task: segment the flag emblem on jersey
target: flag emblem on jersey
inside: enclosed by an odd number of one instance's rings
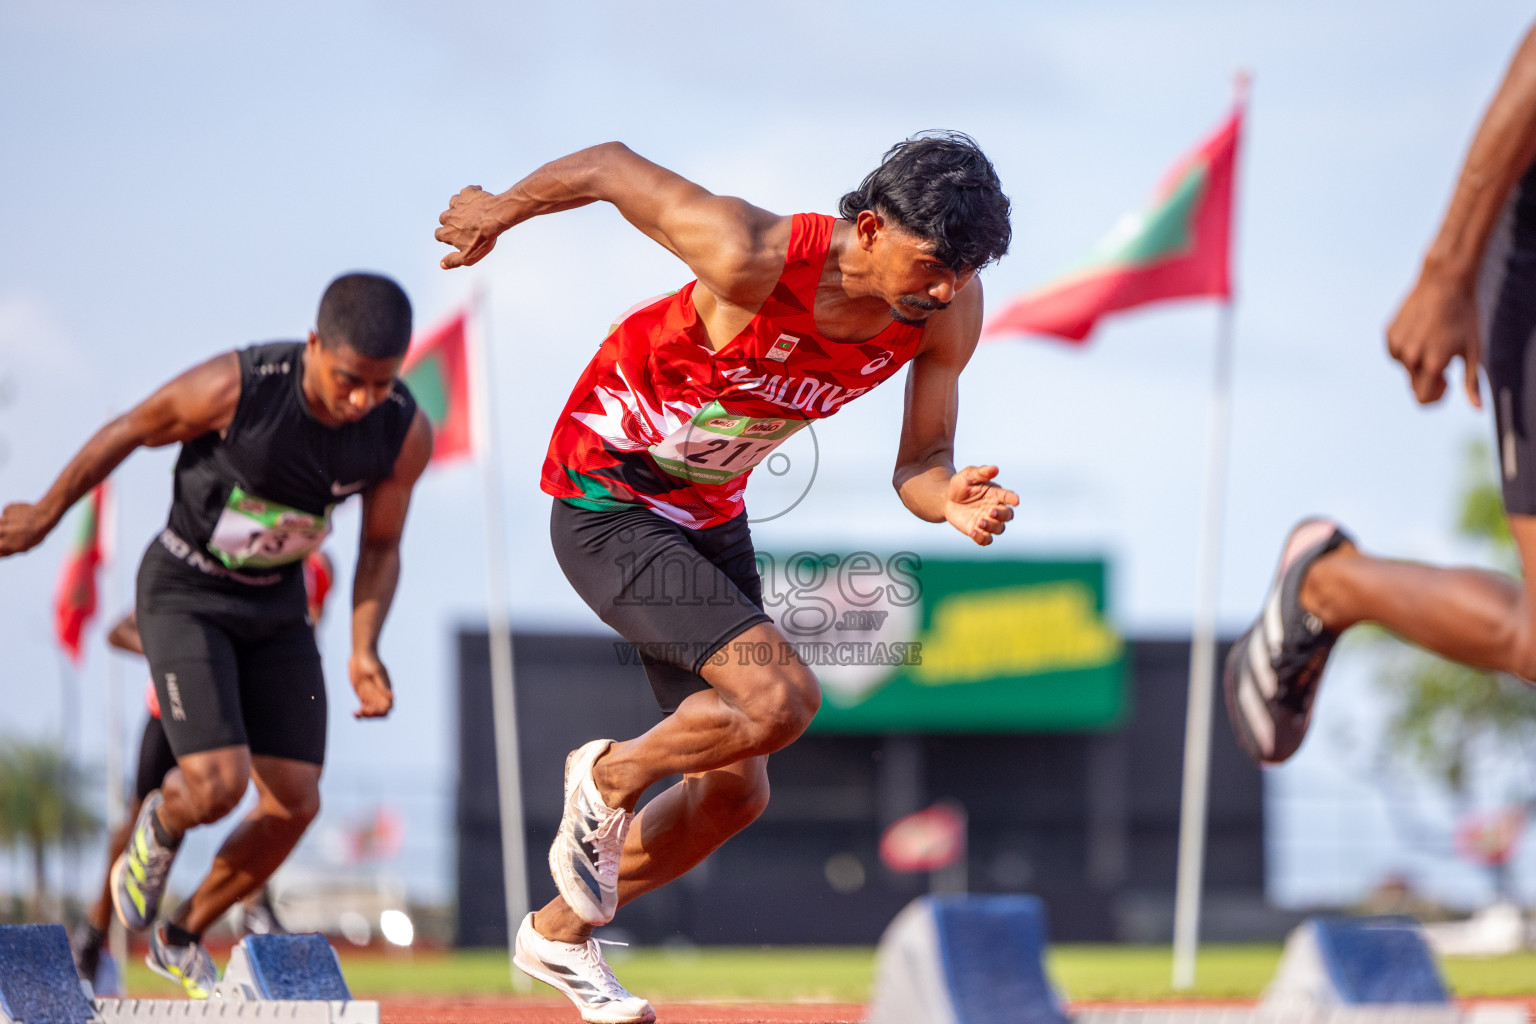
[[[781,334],[767,352],[766,358],[773,361],[786,362],[800,339],[787,334]]]

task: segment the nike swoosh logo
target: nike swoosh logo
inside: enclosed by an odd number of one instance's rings
[[[350,496],[363,490],[367,485],[367,481],[360,481],[355,483],[343,485],[338,482],[333,482],[330,489],[333,496],[340,497]]]

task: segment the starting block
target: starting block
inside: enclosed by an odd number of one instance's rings
[[[1017,895],[975,897],[920,896],[899,913],[882,936],[877,953],[875,992],[868,1024],[1066,1024],[1069,1020],[1045,974],[1043,956],[1047,941],[1044,908],[1036,897]]]
[[[325,938],[318,934],[302,935],[250,935],[235,946],[216,992],[217,997],[233,1000],[314,1000],[345,1003],[353,1000],[341,971],[339,958]]]
[[[251,935],[241,940],[233,949],[223,977],[210,998],[203,1001],[173,1000],[96,1000],[101,1024],[158,1024],[171,1020],[203,1019],[213,1021],[284,1021],[293,1024],[380,1024],[379,1003],[353,1000],[342,974],[339,959],[327,940],[319,934],[299,935]]]
[[[1260,1005],[1277,1013],[1299,1014],[1351,1007],[1388,1005],[1449,1008],[1452,1001],[1418,923],[1406,918],[1377,917],[1373,918],[1310,918],[1290,934],[1275,976]]]
[[[100,1018],[93,1003],[89,985],[77,977],[67,935],[63,925],[38,925],[0,926],[0,1023],[13,1024],[99,1024]]]
[[[167,999],[94,999],[89,983],[77,978],[65,928],[61,925],[0,926],[0,1024],[163,1024],[204,1020],[236,1022],[284,1021],[290,1024],[379,1024],[380,1014],[377,1002],[353,1000],[334,950],[322,935],[249,936],[235,947],[222,980],[209,1000]]]
[[[1274,978],[1257,1007],[1190,1007],[1094,1009],[1070,1016],[1045,972],[1046,922],[1041,901],[1028,896],[924,896],[911,903],[892,920],[879,944],[874,992],[868,1024],[1492,1024],[1531,1024],[1523,1006],[1460,1008],[1451,999],[1432,955],[1416,923],[1401,918],[1311,919],[1290,935]]]

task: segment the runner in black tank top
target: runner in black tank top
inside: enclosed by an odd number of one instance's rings
[[[397,375],[411,335],[411,306],[396,283],[375,275],[349,274],[329,285],[308,341],[259,345],[217,357],[179,376],[91,438],[36,505],[8,505],[0,519],[0,557],[32,548],[57,524],[63,513],[137,447],[182,443],[168,524],[144,555],[138,578],[137,621],[177,766],[145,801],[127,850],[113,867],[113,899],[123,924],[135,931],[151,928],[176,849],[186,829],[221,819],[239,803],[250,780],[257,782],[258,805],[230,835],[194,894],[151,934],[148,964],[198,997],[207,997],[218,975],[199,937],[236,902],[263,883],[286,857],[316,814],[325,738],[326,700],[319,656],[310,625],[300,562],[328,536],[332,509],[353,494],[364,495],[362,534],[354,585],[353,652],[348,667],[362,717],[382,717],[393,706],[389,677],[377,654],[378,638],[398,580],[400,539],[412,488],[431,456],[431,428]]]

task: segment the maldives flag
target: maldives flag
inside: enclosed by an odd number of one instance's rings
[[[462,310],[442,323],[414,338],[402,366],[401,377],[432,425],[434,433],[433,463],[474,455],[472,417],[466,336],[468,313]]]
[[[1059,279],[1005,307],[985,328],[986,335],[1018,332],[1051,335],[1072,342],[1083,342],[1103,315],[1160,300],[1189,297],[1231,297],[1230,252],[1235,165],[1244,111],[1242,97],[1219,128],[1174,167],[1157,189],[1148,208],[1125,217],[1078,266]]]
[[[912,813],[891,824],[882,835],[879,850],[882,861],[892,870],[901,872],[934,871],[951,865],[964,856],[966,848],[966,817],[962,808],[952,802],[942,801],[926,809]]]
[[[79,663],[82,656],[81,637],[84,626],[97,610],[96,574],[105,557],[102,535],[102,523],[105,516],[106,484],[101,483],[75,505],[78,511],[75,537],[70,551],[63,564],[57,581],[54,600],[55,631],[59,642],[74,662]]]

